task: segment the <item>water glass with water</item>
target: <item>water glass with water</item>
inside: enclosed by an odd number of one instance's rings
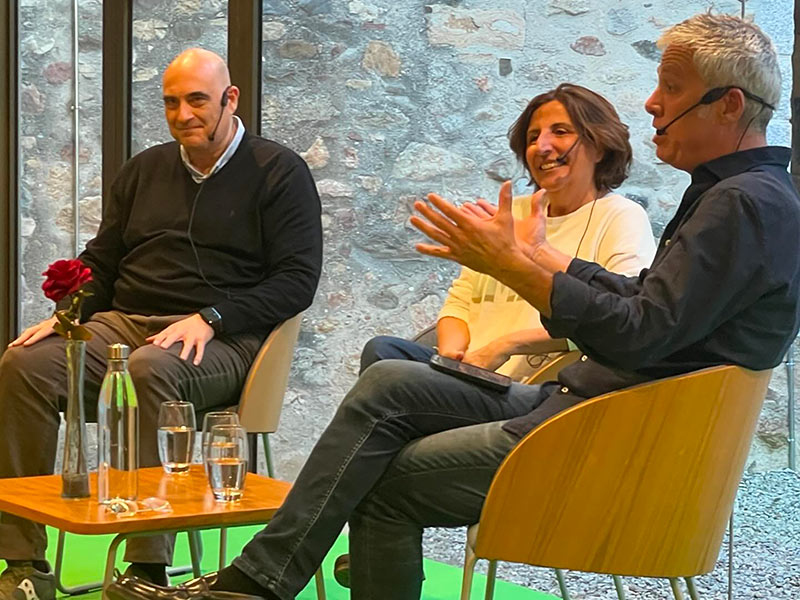
[[[183,473],[188,472],[192,459],[196,427],[194,407],[192,403],[183,401],[168,401],[161,404],[159,411],[158,426],[158,443],[159,457],[166,473]]]
[[[206,465],[206,474],[208,475],[207,465],[205,461],[206,452],[206,448],[209,444],[211,431],[212,427],[219,425],[240,425],[237,413],[229,411],[213,411],[205,414],[203,420],[202,436],[201,438],[202,442],[203,460]]]
[[[244,488],[248,454],[247,435],[245,429],[238,425],[224,424],[211,427],[208,439],[208,444],[204,446],[204,459],[211,489],[217,501],[225,502],[236,501],[241,498]]]

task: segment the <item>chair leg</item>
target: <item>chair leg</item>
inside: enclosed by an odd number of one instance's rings
[[[466,544],[465,553],[465,557],[462,577],[461,600],[469,600],[471,592],[475,565],[477,560],[477,558],[468,543]]]
[[[613,579],[618,598],[620,600],[626,600],[626,596],[624,588],[621,577],[616,575],[612,575]]]
[[[315,583],[317,598],[319,600],[326,600],[326,593],[323,573],[321,565],[320,568],[316,571],[315,576]]]
[[[227,547],[227,528],[223,526],[220,530],[219,555],[219,570],[223,569],[226,565]]]
[[[689,594],[691,600],[699,600],[699,595],[695,585],[694,578],[690,577],[686,577],[685,580]]]
[[[685,600],[685,598],[680,587],[680,582],[678,578],[670,578],[669,580],[675,599],[676,600]]]
[[[729,539],[728,542],[728,577],[727,594],[728,600],[733,600],[733,577],[734,569],[733,565],[734,545],[734,511],[733,509],[729,521],[728,535]]]
[[[492,600],[494,592],[496,580],[497,560],[490,560],[488,568],[485,595],[485,600]]]
[[[202,543],[199,531],[195,530],[188,530],[187,533],[189,544],[192,567],[193,574],[195,578],[200,577],[202,574],[201,566],[202,554]]]
[[[264,451],[267,470],[267,473],[270,478],[274,478],[274,469],[269,439],[269,433],[261,433]]]
[[[258,470],[258,451],[257,434],[253,433],[247,433],[248,443],[248,472],[255,473],[257,474]]]
[[[570,600],[570,595],[566,586],[563,571],[560,569],[554,569],[554,570],[560,590],[562,600]]]

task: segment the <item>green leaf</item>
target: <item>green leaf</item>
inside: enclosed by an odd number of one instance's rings
[[[65,312],[67,311],[56,311],[55,315],[62,326],[67,330],[73,327],[73,323]]]
[[[91,340],[92,336],[91,332],[84,326],[79,325],[73,327],[71,333],[71,339],[76,340]]]
[[[60,322],[54,324],[53,329],[57,334],[63,337],[67,337],[68,333]]]

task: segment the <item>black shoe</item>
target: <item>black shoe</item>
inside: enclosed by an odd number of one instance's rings
[[[122,577],[135,578],[152,583],[161,587],[169,587],[169,579],[166,573],[166,567],[164,564],[162,568],[155,568],[149,569],[137,563],[133,563],[128,566]],[[162,565],[153,565],[153,567],[162,567]]]
[[[349,554],[341,554],[335,561],[333,573],[335,580],[343,587],[350,588],[350,559]]]
[[[214,572],[173,587],[163,587],[135,577],[122,576],[107,588],[105,594],[108,600],[263,600],[263,597],[232,592],[213,590],[209,588],[216,582],[218,573]]]

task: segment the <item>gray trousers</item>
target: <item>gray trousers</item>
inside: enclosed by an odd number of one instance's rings
[[[240,334],[212,340],[207,344],[201,365],[192,365],[194,353],[185,361],[178,358],[183,345],[179,342],[166,350],[148,343],[145,339],[185,316],[147,317],[111,311],[94,314],[86,324],[94,336],[87,342],[84,398],[87,422],[96,420],[99,387],[106,370],[107,344],[124,343],[131,347],[129,367],[139,402],[140,437],[140,467],[157,466],[159,462],[157,447],[157,421],[159,406],[163,401],[178,399],[191,401],[199,411],[236,404],[249,368],[264,338],[255,334]],[[27,347],[7,348],[0,359],[0,478],[49,474],[54,471],[60,415],[66,404],[66,360],[63,338],[53,335]],[[0,513],[0,558],[16,560],[44,560],[47,539],[44,526],[10,515]],[[127,544],[125,559],[132,562],[171,563],[174,540],[173,535],[131,539]],[[13,485],[13,481],[0,481],[0,486]]]

